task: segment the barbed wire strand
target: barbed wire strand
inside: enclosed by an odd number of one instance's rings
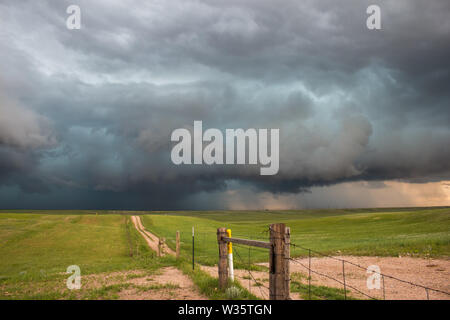
[[[251,261],[251,246],[248,246],[248,264],[250,267]],[[249,276],[248,283],[249,287],[249,291],[251,294],[251,280]]]
[[[308,290],[309,300],[311,300],[311,250],[309,250],[309,268],[308,273],[309,271],[308,284]]]
[[[450,293],[445,291],[429,287],[409,281],[405,280],[373,270],[372,272],[378,274],[383,277],[389,278],[407,284],[425,289],[427,293],[427,298],[429,298],[428,291],[432,291],[448,295],[450,295]],[[308,248],[299,245],[291,242],[289,246],[297,247],[304,250],[315,253],[319,255],[333,259],[339,261],[347,263],[363,270],[367,270],[368,269],[356,263],[340,258],[333,256]],[[276,233],[283,234],[283,233],[273,229],[269,227],[269,231],[275,232]]]
[[[345,300],[347,300],[346,287],[345,271],[345,263],[346,262],[342,261],[342,266],[343,280],[344,292],[344,296]]]
[[[252,263],[247,263],[248,267],[247,271],[248,271],[250,275],[257,285],[260,284],[259,288],[261,286],[269,290],[269,287],[268,287],[257,281],[253,275],[250,270],[251,264]],[[243,261],[243,260],[239,254],[240,253],[236,250],[236,246],[242,247],[243,249],[243,246],[236,244],[234,244],[234,250],[240,262],[244,265],[246,264]]]
[[[381,276],[395,280],[401,282],[414,286],[440,293],[448,295],[450,295],[450,293],[437,289],[429,287],[419,284],[411,282],[406,280],[400,279],[396,277],[373,270],[372,272],[380,275]],[[291,246],[297,247],[306,250],[312,250],[310,251],[319,255],[333,259],[339,261],[347,263],[356,267],[363,270],[367,270],[368,269],[356,263],[343,259],[332,256],[324,253],[300,246],[294,243],[291,243]]]
[[[313,270],[309,268],[305,265],[294,259],[290,258],[290,260],[297,264],[301,265],[303,267],[311,272],[337,282],[341,284],[342,286],[344,283],[342,281],[332,277],[326,274]],[[369,295],[350,285],[346,285],[346,287],[350,288],[359,293],[371,299],[372,299],[376,300],[377,299]]]
[[[254,281],[256,286],[258,287],[263,298],[263,299],[267,299],[267,295],[265,294],[261,288],[261,286],[270,290],[267,286],[265,286],[261,283],[257,281],[253,275],[250,270],[250,264],[248,264],[248,270],[247,270],[250,276],[253,280]],[[242,264],[244,264],[242,259],[235,247],[234,249],[234,253],[235,252],[239,260]]]

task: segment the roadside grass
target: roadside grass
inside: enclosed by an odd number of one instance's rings
[[[219,289],[218,279],[209,275],[208,273],[200,269],[200,265],[196,265],[192,270],[192,264],[184,259],[177,262],[178,268],[185,274],[190,277],[193,282],[199,289],[202,294],[213,300],[259,300],[259,298],[252,294],[237,281],[233,283],[229,283],[227,288],[235,287],[238,290],[234,290],[235,295],[230,295],[230,291]]]
[[[402,209],[379,210],[371,209],[349,210],[326,210],[322,212],[318,209],[313,214],[311,210],[292,212],[260,212],[261,219],[257,218],[257,212],[219,212],[204,212],[196,214],[192,212],[161,214],[144,215],[142,220],[145,227],[159,236],[165,237],[168,245],[174,250],[176,230],[180,230],[181,246],[181,254],[188,259],[192,254],[192,241],[191,228],[195,226],[195,258],[197,262],[207,265],[217,264],[217,245],[216,230],[220,227],[231,228],[233,237],[269,241],[268,227],[270,223],[285,222],[291,229],[291,243],[331,255],[406,256],[429,257],[450,257],[450,208],[424,208],[406,210]],[[252,248],[248,254],[248,248],[241,248],[241,255],[247,260],[249,254],[252,262],[267,262],[268,253],[266,249]],[[303,257],[308,255],[308,251],[292,245],[291,257]],[[245,268],[247,261],[236,261],[237,268]]]

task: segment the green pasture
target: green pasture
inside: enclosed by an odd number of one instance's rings
[[[291,228],[291,243],[328,254],[384,256],[450,257],[450,207],[435,208],[411,208],[328,210],[268,211],[155,212],[74,210],[60,211],[31,210],[0,211],[0,299],[42,299],[75,298],[98,299],[114,298],[116,293],[122,289],[116,286],[109,286],[94,290],[86,290],[76,293],[68,291],[65,285],[67,266],[79,265],[83,275],[122,270],[146,270],[152,272],[163,266],[174,265],[190,276],[204,294],[212,298],[226,298],[226,294],[217,290],[217,281],[197,268],[192,272],[192,227],[195,227],[195,263],[213,265],[217,263],[218,257],[216,230],[220,227],[231,228],[233,237],[269,241],[269,224],[282,222]],[[169,246],[175,249],[175,236],[178,229],[181,234],[181,248],[182,260],[177,262],[172,258],[157,258],[131,224],[129,215],[141,215],[145,228],[164,238]],[[235,267],[240,268],[265,269],[260,266],[250,265],[256,262],[268,262],[267,249],[251,248],[234,244]],[[329,292],[323,288],[317,288],[316,298],[331,297],[338,299],[343,292]],[[291,256],[304,256],[309,253],[302,248],[292,246]],[[304,288],[299,284],[292,288],[304,295]],[[253,298],[244,289],[241,298]]]
[[[269,237],[268,229],[271,223],[284,223],[291,228],[291,242],[300,246],[291,248],[291,256],[304,256],[309,253],[303,247],[328,254],[342,254],[380,256],[390,256],[405,255],[427,257],[450,256],[450,208],[415,208],[409,209],[310,210],[298,211],[252,212],[180,212],[143,215],[143,222],[145,227],[158,235],[166,238],[167,243],[174,248],[176,231],[180,230],[182,254],[188,257],[192,255],[192,225],[195,229],[195,253],[196,261],[207,264],[216,264],[218,254],[216,232],[217,228],[222,227],[231,228],[233,237],[268,241]],[[236,262],[243,265],[251,261],[267,261],[267,251],[263,249],[245,247],[235,245]]]

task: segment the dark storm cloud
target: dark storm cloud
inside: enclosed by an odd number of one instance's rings
[[[366,8],[372,1],[217,1],[9,1],[0,3],[0,97],[0,187],[5,195],[17,186],[26,192],[48,191],[47,201],[59,197],[54,206],[77,206],[74,197],[91,207],[142,208],[178,208],[196,205],[189,197],[204,191],[227,191],[227,181],[270,192],[302,192],[312,186],[327,185],[347,181],[393,179],[420,182],[450,179],[450,152],[446,147],[450,141],[450,47],[449,2],[445,1],[378,1],[382,14],[382,31],[371,31],[366,28]],[[205,128],[280,128],[280,172],[277,176],[261,177],[257,167],[175,166],[170,161],[170,133],[176,128],[193,126],[193,120],[202,120]],[[69,4],[79,4],[82,12],[82,30],[65,29],[66,9]],[[44,204],[34,195],[26,196],[22,204],[33,206]]]

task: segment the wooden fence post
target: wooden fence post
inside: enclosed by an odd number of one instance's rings
[[[286,275],[285,270],[286,265],[285,262],[285,233],[286,229],[285,224],[281,223],[277,224],[270,224],[270,239],[271,245],[269,261],[269,300],[283,300],[287,299],[286,294],[286,283],[285,279]]]
[[[176,259],[179,259],[180,251],[180,233],[178,230],[176,233]]]
[[[218,275],[219,277],[219,287],[220,289],[224,289],[227,285],[228,281],[228,277],[227,254],[227,244],[222,238],[227,236],[226,229],[227,228],[218,228],[217,231],[217,236],[219,251]]]
[[[161,257],[161,238],[158,238],[158,257]]]
[[[285,253],[284,257],[285,265],[285,299],[291,300],[290,299],[290,227],[286,227],[285,230]]]

